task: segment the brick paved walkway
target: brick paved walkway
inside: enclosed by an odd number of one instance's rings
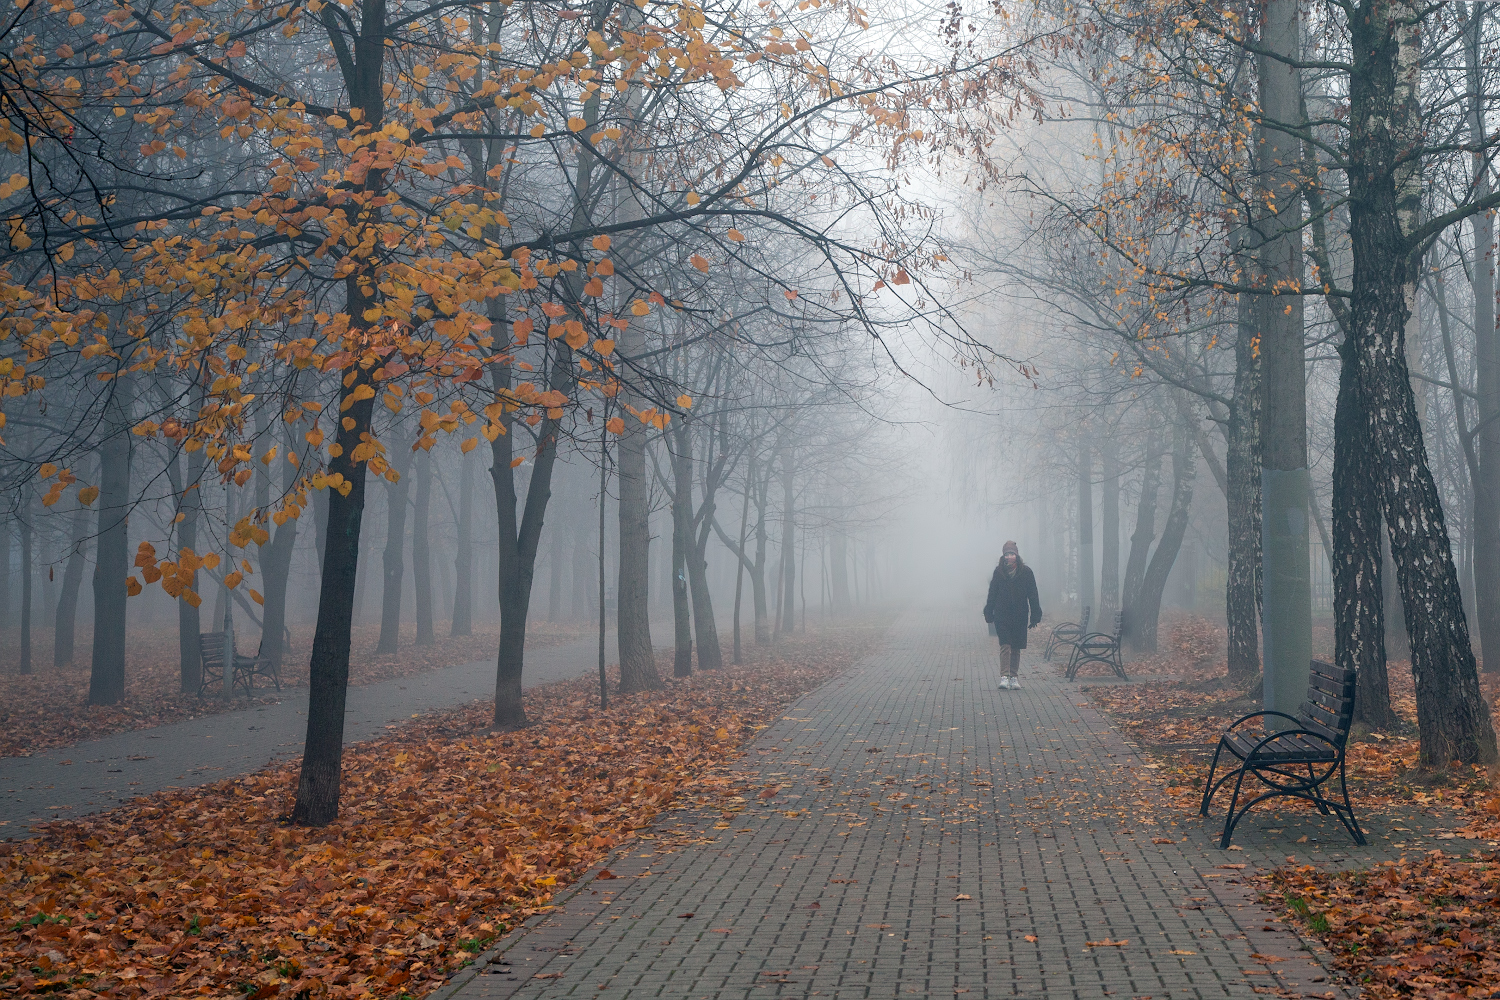
[[[307,690],[290,689],[279,703],[206,716],[170,725],[126,732],[22,758],[0,758],[0,837],[27,836],[30,823],[58,818],[77,818],[166,787],[194,786],[261,769],[274,760],[300,754],[306,731]],[[351,744],[371,737],[417,714],[448,708],[493,695],[495,671],[493,659],[440,669],[424,674],[349,688],[344,741]],[[560,644],[527,653],[523,681],[525,687],[583,676],[597,670],[597,638]],[[609,633],[607,651],[616,658],[613,632]]]
[[[438,1000],[574,997],[992,997],[1251,998],[1258,994],[1318,998],[1348,996],[1304,944],[1251,898],[1242,868],[1297,860],[1359,866],[1395,853],[1390,846],[1355,850],[1336,827],[1264,814],[1242,824],[1238,851],[1220,852],[1202,822],[1153,819],[1160,786],[1145,763],[1078,691],[1028,655],[1022,691],[998,691],[998,656],[981,623],[910,613],[894,627],[883,649],[846,676],[805,697],[756,742],[739,765],[753,786],[778,789],[773,799],[751,798],[735,816],[686,808],[664,816],[657,833],[697,831],[697,843],[657,852],[648,837],[607,862],[619,879],[588,881],[439,991]],[[1392,830],[1376,825],[1371,842],[1388,846]]]

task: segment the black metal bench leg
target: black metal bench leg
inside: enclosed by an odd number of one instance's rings
[[[1341,792],[1344,802],[1344,809],[1347,813],[1346,827],[1353,837],[1357,845],[1366,846],[1366,839],[1357,822],[1348,793],[1344,760],[1340,759],[1339,773]],[[1344,815],[1339,812],[1339,818],[1344,821]]]
[[[1249,767],[1248,761],[1239,769],[1237,778],[1226,817],[1225,825],[1221,838],[1220,849],[1227,849],[1230,845],[1233,831],[1240,817],[1236,817],[1236,808],[1239,796],[1241,792],[1245,774]]]
[[[1313,794],[1313,801],[1322,816],[1327,816],[1331,814],[1328,802],[1317,789],[1321,783],[1317,780],[1314,765],[1310,762],[1307,766],[1309,774],[1309,784]]]
[[[1223,748],[1222,738],[1215,751],[1205,785],[1200,811],[1200,816],[1208,816],[1212,794],[1215,788],[1213,780],[1219,758]]]

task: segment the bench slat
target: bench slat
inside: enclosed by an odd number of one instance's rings
[[[1227,739],[1230,746],[1242,760],[1254,752],[1254,761],[1275,761],[1283,763],[1319,763],[1337,760],[1338,751],[1326,745],[1299,735],[1278,737],[1255,751],[1256,745],[1261,739],[1234,734]]]

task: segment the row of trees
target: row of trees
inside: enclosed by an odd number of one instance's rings
[[[1435,9],[1386,0],[1317,4],[1269,0],[1246,7],[1089,6],[1062,21],[1084,39],[1042,72],[1054,98],[1074,116],[1029,133],[1003,166],[1016,176],[1033,218],[1000,222],[1033,235],[1029,253],[1000,256],[980,237],[970,241],[1044,304],[1074,350],[1053,353],[1072,372],[1073,405],[1137,443],[1132,461],[1148,476],[1156,453],[1171,452],[1177,498],[1186,495],[1195,463],[1211,472],[1225,499],[1228,526],[1226,602],[1230,678],[1247,685],[1263,675],[1265,707],[1293,713],[1304,694],[1311,643],[1309,541],[1316,530],[1332,560],[1338,662],[1361,672],[1359,715],[1375,726],[1392,722],[1385,671],[1388,630],[1408,636],[1425,765],[1492,761],[1496,740],[1480,690],[1464,605],[1465,580],[1483,648],[1500,645],[1491,573],[1500,565],[1500,510],[1488,482],[1500,473],[1495,342],[1494,232],[1494,10],[1482,3]],[[1310,439],[1323,451],[1324,487],[1315,481]],[[1106,465],[1115,434],[1098,435]]]
[[[178,600],[185,685],[191,682],[205,588],[222,588],[264,623],[263,655],[280,656],[291,555],[315,533],[320,566],[306,747],[294,819],[320,825],[337,815],[344,704],[369,472],[388,483],[383,625],[399,620],[405,512],[426,531],[435,448],[486,449],[494,498],[499,617],[495,725],[524,726],[519,680],[539,546],[564,448],[599,456],[618,493],[617,623],[623,691],[657,686],[648,607],[652,489],[670,498],[679,671],[691,626],[701,666],[717,665],[720,645],[704,566],[710,538],[728,547],[747,574],[758,635],[793,620],[799,497],[813,467],[867,431],[873,367],[859,340],[922,317],[932,306],[879,291],[944,265],[894,169],[994,129],[987,96],[1015,87],[1014,61],[991,54],[872,59],[865,12],[846,3],[808,0],[791,7],[685,3],[434,2],[407,9],[381,1],[150,5],[65,0],[24,5],[7,25],[5,138],[21,167],[2,186],[11,246],[0,272],[7,494],[72,517],[71,552],[94,542],[92,703],[122,697],[127,597],[151,586]],[[467,475],[459,486],[457,594],[471,593],[466,555],[480,496]],[[937,131],[918,127],[935,100],[972,109]],[[159,512],[157,532],[131,549],[131,517],[148,506]],[[433,628],[427,580],[417,579],[419,633]],[[963,332],[934,327],[958,351],[981,356]],[[720,509],[729,494],[741,500],[738,523]],[[768,545],[784,555],[768,580]],[[455,623],[473,615],[456,598]]]

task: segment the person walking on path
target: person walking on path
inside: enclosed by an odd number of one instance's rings
[[[1005,541],[1001,559],[992,576],[983,613],[986,621],[994,624],[1000,646],[1003,675],[999,687],[1003,689],[1020,689],[1018,673],[1021,650],[1026,647],[1028,629],[1041,623],[1042,614],[1034,573],[1020,558],[1016,541]]]

